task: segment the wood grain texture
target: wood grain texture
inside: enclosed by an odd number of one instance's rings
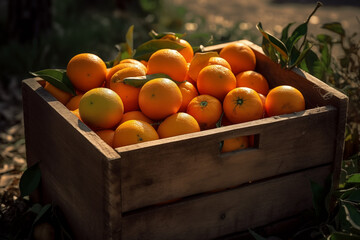
[[[112,200],[106,196],[112,195],[106,190],[110,179],[107,172],[109,160],[119,158],[118,154],[111,148],[101,141],[96,134],[89,129],[59,102],[48,93],[33,79],[23,80],[23,95],[27,158],[29,165],[39,161],[42,175],[41,188],[42,203],[52,203],[60,207],[73,231],[75,238],[82,239],[103,239],[111,229],[109,225],[110,211],[114,206]]]
[[[234,189],[213,194],[207,196],[188,199],[181,202],[161,207],[151,209],[127,215],[122,218],[124,232],[123,230],[122,239],[155,239],[159,240],[164,239],[170,239],[174,240],[179,239],[210,239],[236,232],[245,231],[249,228],[265,225],[271,221],[279,220],[286,217],[295,215],[304,210],[312,206],[310,184],[310,180],[322,183],[331,171],[331,166],[325,166],[267,180]]]
[[[337,111],[332,107],[321,107],[300,113],[287,115],[282,117],[274,117],[246,123],[233,125],[201,132],[166,139],[166,143],[160,140],[142,144],[120,148],[116,149],[122,157],[118,162],[121,172],[120,177],[122,197],[122,211],[125,212],[169,200],[204,192],[238,185],[244,183],[316,166],[332,162],[334,152],[336,132],[336,117]],[[220,142],[226,138],[253,134],[259,134],[259,148],[251,149],[229,153],[221,154],[219,148]]]

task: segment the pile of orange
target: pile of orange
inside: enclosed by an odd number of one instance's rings
[[[220,125],[236,124],[259,119],[266,117],[296,112],[305,110],[305,101],[300,91],[290,86],[280,86],[270,89],[267,79],[260,73],[256,71],[256,55],[250,47],[240,42],[234,42],[227,45],[219,52],[193,53],[192,46],[182,39],[182,43],[186,42],[182,50],[162,49],[154,52],[147,61],[140,61],[133,59],[125,59],[108,70],[103,60],[94,54],[86,53],[76,55],[69,62],[67,66],[67,75],[79,95],[73,96],[48,84],[44,87],[75,114],[107,143],[114,148],[142,142],[210,129]],[[226,152],[251,146],[250,136],[240,136],[223,140],[222,152]],[[130,77],[145,77],[149,75],[160,73],[165,74],[170,77],[160,77],[149,80],[141,86],[134,86],[123,80]]]

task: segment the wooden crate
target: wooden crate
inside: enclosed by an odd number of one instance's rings
[[[27,160],[30,166],[39,160],[42,174],[40,193],[41,201],[54,203],[61,208],[76,239],[210,239],[261,226],[293,216],[312,206],[310,180],[321,182],[332,172],[336,183],[338,182],[342,158],[347,106],[348,100],[346,96],[299,69],[285,70],[262,54],[261,48],[249,42],[245,41],[256,53],[258,71],[266,77],[272,87],[283,84],[291,85],[299,89],[305,97],[307,110],[297,113],[273,117],[149,142],[112,149],[65,107],[40,86],[39,79],[27,79],[23,81],[23,97]],[[226,138],[255,134],[257,142],[254,148],[223,154],[219,150],[219,143]],[[209,46],[207,50],[220,50],[224,45]]]

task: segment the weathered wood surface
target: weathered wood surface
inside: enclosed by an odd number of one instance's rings
[[[236,232],[245,231],[249,228],[265,225],[272,221],[295,215],[312,206],[312,202],[310,186],[310,180],[322,183],[329,174],[331,170],[331,165],[321,167],[295,173],[256,183],[230,190],[217,193],[204,197],[193,198],[187,199],[181,202],[137,212],[131,213],[122,218],[123,228],[122,239],[170,239],[174,240],[179,239],[210,239]]]
[[[33,79],[23,80],[23,96],[27,159],[29,166],[39,161],[42,177],[40,194],[43,203],[52,203],[62,210],[74,234],[77,239],[102,239],[106,236],[110,217],[108,213],[114,207],[111,198],[116,193],[110,193],[111,179],[105,171],[109,160],[119,158],[119,155],[81,122],[59,102],[48,93]]]
[[[134,145],[117,149],[122,158],[116,161],[121,171],[120,177],[122,197],[122,211],[124,212],[165,201],[204,192],[233,186],[257,180],[324,164],[332,162],[334,153],[336,130],[336,110],[331,107],[322,107],[282,117],[272,118],[205,131],[195,134],[190,138],[185,135],[153,142],[139,146]],[[221,154],[219,150],[219,143],[226,138],[252,134],[259,134],[259,147],[231,153]]]

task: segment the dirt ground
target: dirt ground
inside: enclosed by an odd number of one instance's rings
[[[303,23],[315,7],[317,1],[313,0],[292,0],[288,1],[280,0],[260,0],[252,1],[244,0],[228,1],[221,3],[217,0],[198,0],[195,5],[193,0],[166,0],[177,5],[182,5],[200,15],[205,16],[209,25],[214,24],[221,24],[230,25],[239,22],[244,22],[239,27],[243,30],[250,30],[256,32],[256,23],[261,22],[265,30],[269,31],[277,36],[286,25],[291,22],[295,22],[298,24]],[[332,0],[323,0],[323,5],[310,20],[309,29],[309,33],[320,33],[324,31],[321,28],[322,24],[332,22],[341,22],[342,26],[351,34],[360,29],[360,0],[344,0],[340,1]]]

